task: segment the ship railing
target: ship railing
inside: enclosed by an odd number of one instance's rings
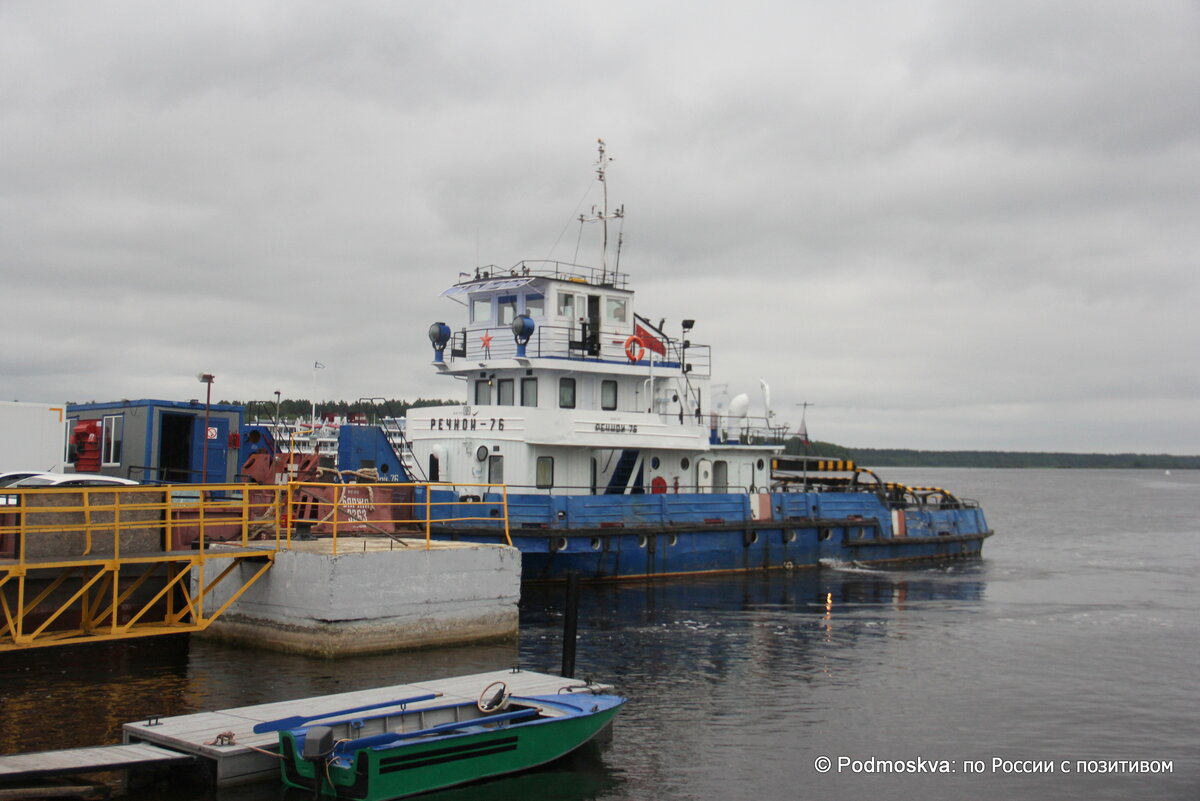
[[[722,485],[676,484],[672,482],[664,487],[656,487],[650,483],[629,485],[623,488],[621,492],[611,493],[603,486],[557,484],[550,487],[533,485],[507,484],[510,493],[522,494],[571,497],[584,497],[612,495],[641,495],[710,494],[755,494],[769,491],[764,487],[729,484]]]
[[[507,269],[492,265],[477,268],[473,275],[458,283],[457,286],[468,286],[476,281],[493,280],[505,278],[542,277],[606,287],[626,289],[628,285],[628,274],[612,269],[605,269],[554,260],[522,260],[512,267]]]
[[[896,483],[888,483],[886,487],[890,505],[894,508],[903,509],[907,508],[940,509],[950,510],[979,508],[979,502],[973,499],[961,498],[940,487],[917,487]]]
[[[752,416],[740,417],[729,415],[710,414],[708,418],[710,433],[710,444],[772,445],[784,445],[789,437],[790,425],[773,422],[773,418],[765,416],[758,417]]]
[[[525,358],[559,358],[581,360],[596,360],[621,364],[631,363],[625,347],[631,333],[606,330],[593,334],[582,326],[536,325],[532,336],[525,348]],[[474,362],[491,359],[518,358],[518,347],[509,324],[484,328],[460,329],[453,334],[448,351],[449,360],[463,359]],[[685,348],[678,341],[670,340],[662,347],[665,352],[661,355],[643,344],[643,354],[637,363],[648,368],[679,371],[686,367],[691,375],[707,378],[711,372],[711,346],[690,344]]]

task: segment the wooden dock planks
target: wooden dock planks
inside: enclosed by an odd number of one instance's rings
[[[213,761],[217,786],[243,783],[276,777],[279,770],[279,758],[270,753],[278,748],[278,733],[254,734],[253,727],[259,723],[298,715],[309,716],[429,693],[441,693],[443,697],[408,705],[411,709],[477,699],[484,688],[496,681],[504,681],[513,695],[536,695],[555,694],[564,688],[583,688],[585,681],[530,671],[500,670],[466,676],[447,678],[207,712],[129,723],[123,725],[123,738],[126,743],[152,743],[174,751],[198,756]],[[220,744],[220,736],[232,732],[233,744]],[[389,710],[381,708],[361,715],[381,714]],[[611,688],[591,685],[600,692]]]
[[[159,764],[173,764],[193,761],[193,757],[175,750],[170,750],[143,743],[93,747],[0,756],[0,779],[7,781],[39,778],[49,776],[108,771]]]

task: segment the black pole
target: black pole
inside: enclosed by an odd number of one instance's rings
[[[566,606],[565,604],[562,655],[562,676],[566,678],[574,678],[575,666],[579,592],[579,574],[575,571],[568,571],[566,579]]]

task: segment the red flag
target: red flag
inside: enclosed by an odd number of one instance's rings
[[[642,342],[645,348],[662,356],[666,357],[665,336],[646,320],[635,314],[635,328],[634,333]]]

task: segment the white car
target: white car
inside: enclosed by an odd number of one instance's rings
[[[0,483],[7,489],[35,489],[137,485],[139,482],[119,477],[86,473],[24,473],[20,479],[7,484]],[[0,495],[0,507],[18,505],[18,496],[13,494]]]
[[[137,481],[120,477],[87,473],[41,473],[28,476],[8,485],[12,489],[37,488],[88,487],[120,485],[138,485]]]

